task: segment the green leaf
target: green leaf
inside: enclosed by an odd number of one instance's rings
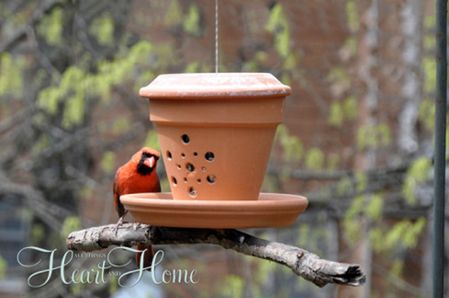
[[[291,71],[295,69],[297,65],[296,57],[295,57],[294,53],[290,53],[292,52],[288,53],[287,52],[287,56],[283,63],[283,69]],[[288,49],[287,50],[288,52]]]
[[[405,233],[403,239],[403,244],[405,247],[410,249],[415,247],[418,241],[419,237],[424,229],[426,225],[427,221],[424,217],[418,219],[415,223],[411,224],[411,226]]]
[[[283,13],[283,8],[281,4],[277,3],[272,7],[268,21],[265,27],[266,31],[273,32],[277,30],[277,26],[282,23],[284,18]]]
[[[388,125],[384,123],[381,123],[377,125],[376,129],[377,139],[378,137],[377,143],[381,146],[385,147],[391,144],[391,133],[390,129]]]
[[[167,14],[165,16],[165,24],[169,26],[172,26],[180,24],[183,18],[182,14],[182,10],[178,0],[171,0],[169,6],[167,10]]]
[[[0,255],[0,280],[4,279],[6,277],[6,273],[8,268],[8,264],[6,260]]]
[[[360,24],[359,18],[357,10],[356,1],[352,0],[348,0],[347,2],[346,0],[346,8],[345,6],[346,13],[346,17],[348,28],[353,32],[357,32],[359,28]]]
[[[105,151],[107,152],[104,152],[100,162],[100,167],[104,173],[111,173],[116,167],[116,155],[114,152],[110,151]]]
[[[63,223],[61,231],[61,235],[64,239],[65,238],[72,232],[76,230],[78,230],[82,227],[81,224],[80,219],[76,216],[70,216],[66,217]]]
[[[430,29],[434,28],[436,24],[436,18],[435,14],[431,14],[424,17],[424,25],[425,29],[429,30]]]
[[[297,136],[291,135],[288,129],[285,125],[279,125],[276,132],[276,141],[281,145],[283,152],[282,157],[284,161],[291,162],[298,162],[301,160],[303,153],[303,145],[301,141]]]
[[[82,122],[85,113],[84,108],[85,103],[84,98],[84,93],[78,92],[68,99],[65,105],[63,116],[63,120],[62,124],[64,128],[70,128]]]
[[[425,129],[429,131],[433,131],[434,129],[435,109],[435,105],[433,101],[427,98],[420,103],[418,113],[418,118],[420,122],[424,124]]]
[[[343,229],[345,234],[350,242],[353,243],[360,237],[360,228],[359,217],[362,213],[363,209],[365,205],[365,196],[360,195],[355,197],[352,201],[350,206],[347,210],[344,216],[343,221]]]
[[[114,39],[114,21],[110,14],[109,13],[105,13],[100,17],[95,19],[92,23],[89,28],[89,32],[94,36],[101,45],[108,45],[112,43]]]
[[[410,226],[410,222],[405,220],[399,222],[391,227],[389,231],[387,231],[384,241],[384,250],[390,250],[398,246],[401,242],[402,237],[407,230]]]
[[[416,203],[415,188],[417,186],[421,183],[425,182],[429,179],[431,167],[431,160],[425,157],[421,157],[414,160],[411,164],[407,171],[402,189],[403,194],[407,203],[412,204],[412,205]]]
[[[371,149],[376,149],[381,147],[385,147],[391,144],[391,132],[389,126],[384,123],[382,123],[375,125],[364,125],[359,127],[357,131],[357,145],[360,150]]]
[[[122,115],[124,116],[118,116],[114,121],[112,127],[112,132],[115,134],[120,134],[124,133],[130,129],[130,121],[128,117],[129,116]]]
[[[436,45],[436,39],[434,35],[433,34],[431,35],[425,35],[423,39],[423,46],[425,50],[429,51],[434,49]]]
[[[146,138],[144,142],[144,146],[152,148],[156,150],[160,151],[160,148],[159,139],[156,131],[154,129],[148,131]]]
[[[343,196],[349,194],[353,191],[353,184],[350,178],[349,177],[345,177],[341,179],[340,179],[337,184],[336,191],[338,196]]]
[[[45,231],[44,227],[40,224],[35,224],[32,226],[31,233],[31,242],[36,244],[42,240],[45,235]]]
[[[290,40],[290,31],[287,19],[284,13],[282,5],[278,3],[276,3],[271,10],[269,18],[267,23],[265,29],[273,34],[274,34],[274,45],[277,52],[281,57],[286,58],[289,56]]]
[[[116,293],[117,292],[119,288],[118,281],[118,277],[114,275],[110,275],[109,284],[109,293],[112,294]]]
[[[314,148],[309,149],[306,155],[305,161],[305,165],[308,169],[315,170],[319,170],[323,168],[324,162],[324,155],[322,151],[318,148],[314,147]]]
[[[347,57],[352,57],[356,54],[357,50],[357,40],[355,37],[351,36],[346,39],[342,47],[341,51],[345,53],[346,53]]]
[[[20,96],[23,92],[23,85],[22,74],[24,63],[22,59],[15,59],[8,53],[2,53],[0,56],[0,96],[8,94],[15,96]]]
[[[199,71],[200,67],[199,63],[197,62],[192,62],[188,64],[187,65],[185,68],[185,72],[188,73],[194,73]]]
[[[342,106],[339,101],[333,101],[330,106],[328,121],[328,123],[332,126],[337,127],[341,127],[341,126],[343,123],[344,118]]]
[[[345,217],[352,218],[359,215],[362,211],[365,205],[365,196],[363,195],[357,195],[353,200],[350,206],[346,212],[345,215]]]
[[[142,40],[135,44],[130,50],[128,57],[122,60],[122,63],[127,64],[125,63],[129,61],[131,67],[132,67],[141,63],[145,61],[149,60],[153,47],[152,43],[148,42],[149,41]]]
[[[37,29],[39,34],[41,34],[49,45],[53,45],[53,46],[62,44],[63,20],[63,10],[60,8],[54,8],[49,15],[45,16],[39,24]]]
[[[356,191],[357,193],[361,193],[365,191],[368,185],[368,178],[366,174],[367,173],[362,172],[358,171],[360,172],[356,172],[355,176],[356,186]]]
[[[336,170],[339,164],[340,160],[340,159],[339,155],[334,153],[330,153],[327,157],[327,169],[330,170]]]
[[[436,83],[436,62],[434,58],[432,57],[424,57],[422,61],[422,65],[424,74],[424,90],[426,93],[430,93],[434,92]]]
[[[197,6],[193,4],[189,6],[189,9],[187,15],[184,20],[183,25],[183,30],[193,35],[198,36],[200,35],[200,25],[199,23],[200,19],[200,15],[199,10]]]
[[[276,180],[272,175],[268,175],[268,174],[264,176],[264,178],[261,189],[263,190],[261,191],[272,193],[278,191]]]
[[[401,277],[404,265],[404,264],[403,260],[397,259],[395,259],[392,263],[391,269],[390,270],[392,274],[398,277]]]
[[[342,103],[343,109],[343,113],[345,117],[345,119],[349,120],[353,120],[356,119],[358,110],[358,106],[356,98],[353,96],[349,96],[343,100],[343,105]]]
[[[243,291],[245,284],[243,280],[240,276],[234,274],[230,274],[223,280],[222,294],[227,297],[243,297]]]
[[[410,176],[418,182],[422,182],[426,181],[429,177],[429,172],[431,168],[431,160],[428,158],[424,157],[420,157],[413,161],[406,174]]]
[[[60,96],[59,90],[56,88],[51,87],[47,87],[39,92],[37,103],[38,101],[38,106],[49,113],[53,115],[57,113]]]
[[[161,190],[161,192],[169,192],[171,191],[170,186],[170,184],[167,178],[164,177],[164,178],[160,180]]]
[[[375,252],[379,252],[383,251],[384,247],[383,246],[383,241],[385,233],[380,227],[373,227],[369,232],[369,238]]]
[[[377,194],[376,195],[372,195],[365,210],[366,215],[373,220],[378,220],[381,218],[383,210],[383,199],[381,195]]]
[[[290,32],[289,28],[286,24],[281,31],[276,34],[275,39],[275,47],[279,55],[284,58],[288,57],[289,53],[290,43]]]

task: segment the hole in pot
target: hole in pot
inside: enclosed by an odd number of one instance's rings
[[[179,164],[177,164],[177,168],[180,169],[181,169],[181,165]]]
[[[186,157],[185,153],[181,153],[181,157],[184,159]]]
[[[190,141],[190,139],[188,135],[187,134],[183,134],[181,137],[182,141],[184,144],[188,144]]]
[[[193,172],[195,169],[194,165],[190,163],[188,163],[186,164],[186,168],[189,172]]]
[[[196,157],[199,155],[197,154],[199,153],[195,152],[192,154]]]
[[[207,161],[211,161],[210,162],[214,160],[214,153],[212,152],[208,152],[205,154],[205,158]]]
[[[216,181],[216,177],[213,175],[209,175],[207,176],[207,180],[210,184],[214,184]]]
[[[173,175],[171,178],[173,185],[177,185],[177,180]]]
[[[200,185],[201,181],[202,183],[201,179],[197,179],[197,181]]]
[[[166,154],[167,156],[167,158],[168,160],[172,160],[172,156],[171,152],[167,150]]]
[[[188,180],[187,181],[187,177],[183,177],[185,178],[183,179],[186,184]]]
[[[194,198],[197,196],[197,191],[192,187],[190,187],[189,190],[189,195]]]

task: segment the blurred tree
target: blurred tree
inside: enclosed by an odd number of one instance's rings
[[[293,87],[293,94],[286,101],[285,124],[279,127],[263,191],[307,194],[312,204],[295,226],[285,230],[256,230],[259,235],[300,245],[329,258],[362,261],[366,271],[371,273],[371,284],[356,292],[357,297],[377,296],[418,297],[427,291],[425,244],[428,213],[431,203],[432,132],[433,127],[435,72],[433,31],[435,20],[428,1],[411,0],[273,1],[220,1],[220,71],[268,71]],[[77,227],[116,221],[111,215],[111,182],[115,168],[142,144],[157,148],[157,136],[149,125],[144,104],[138,102],[137,90],[162,72],[204,72],[212,70],[213,1],[200,0],[138,1],[129,2],[52,0],[39,2],[3,0],[0,5],[0,203],[7,216],[0,217],[1,229],[17,235],[9,240],[13,245],[0,249],[0,275],[7,277],[14,271],[16,250],[26,245],[63,248],[65,233]],[[336,288],[317,289],[288,272],[266,263],[213,251],[182,248],[171,255],[202,256],[192,266],[212,263],[217,258],[236,265],[214,270],[198,288],[170,287],[165,291],[179,295],[231,297],[291,296],[329,297]],[[117,290],[116,280],[111,276],[109,284],[102,287],[64,286],[56,279],[50,287],[35,290],[33,295],[44,297],[108,295]],[[87,268],[96,262],[78,260],[70,269]],[[352,293],[339,290],[340,298]],[[168,183],[163,181],[163,189],[168,190]]]

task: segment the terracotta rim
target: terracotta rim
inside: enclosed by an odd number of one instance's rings
[[[168,99],[179,100],[196,98],[194,99],[212,99],[216,98],[232,100],[232,99],[270,97],[285,97],[291,93],[291,88],[283,84],[270,73],[187,73],[183,74],[168,74],[160,75],[148,85],[140,89],[139,95],[151,100],[156,99]]]
[[[270,193],[261,193],[258,200],[230,201],[204,200],[172,200],[172,193],[141,193],[121,196],[120,200],[135,218],[139,222],[158,226],[177,227],[204,228],[241,228],[264,227],[278,227],[287,226],[295,222],[298,215],[306,209],[308,202],[306,198],[297,195]]]

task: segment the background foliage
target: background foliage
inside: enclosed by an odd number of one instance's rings
[[[206,247],[167,247],[168,267],[182,265],[202,272],[198,286],[165,286],[146,293],[186,296],[223,297],[290,297],[300,295],[311,297],[405,297],[420,297],[429,292],[430,261],[429,226],[432,191],[432,139],[435,85],[434,34],[435,19],[431,1],[409,0],[405,1],[355,0],[321,1],[220,1],[220,71],[251,72],[271,72],[283,82],[292,86],[293,93],[286,101],[284,123],[278,129],[262,191],[306,194],[311,203],[306,213],[290,228],[251,231],[269,239],[296,244],[330,259],[361,263],[368,276],[368,285],[357,290],[329,286],[319,290],[279,266]],[[112,209],[111,185],[115,169],[143,144],[159,149],[156,134],[149,122],[145,102],[138,98],[137,90],[162,73],[207,72],[213,70],[213,1],[200,0],[102,1],[5,1],[0,2],[0,190],[2,245],[0,249],[0,292],[41,297],[68,296],[106,296],[123,293],[112,276],[104,286],[63,285],[56,279],[47,287],[31,291],[22,285],[26,273],[15,261],[15,255],[22,246],[32,245],[64,249],[65,236],[75,229],[117,221]],[[96,260],[80,259],[72,264],[71,270],[93,266]],[[169,189],[165,178],[162,189]],[[158,171],[164,177],[162,165]]]

